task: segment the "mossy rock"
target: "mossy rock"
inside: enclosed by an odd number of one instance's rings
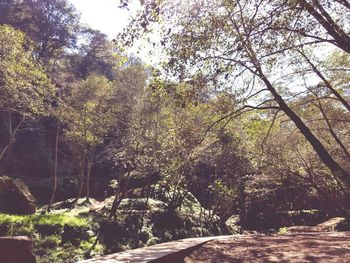
[[[23,181],[5,176],[1,176],[0,179],[0,211],[5,213],[18,214],[22,215],[31,214],[35,213],[36,207],[35,203],[36,201]]]

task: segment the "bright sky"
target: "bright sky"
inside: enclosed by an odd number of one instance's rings
[[[118,8],[119,0],[69,0],[81,13],[81,19],[83,23],[87,24],[94,29],[97,29],[106,34],[107,34],[110,39],[116,38],[117,33],[121,31],[123,27],[127,26],[129,19],[129,14],[127,10],[122,9]]]
[[[141,6],[138,0],[133,0],[129,6],[130,10],[118,8],[119,0],[69,0],[77,9],[81,14],[81,19],[82,23],[89,25],[91,28],[99,30],[107,35],[110,40],[116,37],[119,32],[127,25],[130,20],[131,15],[136,13]],[[158,65],[160,55],[152,55],[151,57],[149,53],[152,48],[141,41],[132,48],[130,49],[128,53],[132,53],[141,58],[146,64]]]

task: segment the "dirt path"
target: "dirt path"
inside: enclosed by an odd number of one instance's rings
[[[211,241],[208,242],[185,258],[185,263],[232,262],[316,262],[332,262],[341,263],[350,262],[350,232],[318,232],[316,233],[297,233],[282,235],[273,235],[269,236],[261,235],[251,235],[239,238],[235,237],[231,237],[226,239]]]

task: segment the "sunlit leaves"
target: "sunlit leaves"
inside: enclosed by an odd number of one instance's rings
[[[16,30],[9,26],[3,25],[0,28],[0,111],[16,112],[22,115],[29,115],[48,114],[48,109],[53,98],[54,93],[54,89],[44,71],[43,67],[33,57],[31,52],[25,48],[26,44],[24,34]]]
[[[64,100],[59,111],[60,118],[63,119],[67,126],[66,136],[71,140],[75,142],[86,150],[91,150],[99,144],[103,142],[104,138],[114,123],[118,110],[118,105],[115,104],[113,100],[113,83],[109,81],[104,77],[92,75],[85,80],[79,81],[73,84],[72,87],[71,94],[66,98]]]

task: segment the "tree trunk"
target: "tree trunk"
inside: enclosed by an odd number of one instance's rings
[[[243,234],[245,224],[247,216],[246,200],[245,189],[245,183],[244,178],[239,178],[239,185],[238,183],[239,191],[239,201],[238,199],[239,205],[239,218],[240,234]]]
[[[326,122],[330,132],[332,136],[339,146],[343,151],[347,157],[350,162],[350,154],[349,152],[343,143],[337,135],[332,126],[326,114],[320,101],[318,101],[319,107],[320,110],[322,115]]]
[[[55,144],[54,157],[54,186],[52,194],[49,205],[47,211],[50,212],[51,207],[54,202],[58,184],[57,170],[58,164],[58,146],[59,132],[59,128],[57,125],[56,132]]]
[[[337,99],[343,104],[346,109],[350,112],[350,104],[339,94],[337,90],[335,90],[331,84],[325,77],[310,60],[302,51],[299,51],[299,52],[305,59],[311,67],[312,69],[317,75],[325,84],[326,86]]]
[[[113,216],[115,219],[116,215],[116,212],[122,200],[125,198],[129,183],[130,172],[127,172],[127,175],[125,180],[123,184],[122,180],[118,186],[117,192],[116,192],[114,200],[110,211],[109,218],[110,220]]]
[[[91,175],[92,161],[89,157],[88,159],[87,168],[87,172],[86,189],[86,201],[89,201],[90,195],[90,179]]]
[[[148,204],[150,196],[150,177],[148,177],[147,183],[142,190],[141,197],[145,195],[144,194],[146,195],[146,199],[144,204],[145,208],[142,210],[141,215],[141,220],[140,225],[138,231],[138,236],[137,241],[138,241],[136,245],[138,246],[139,242],[140,242],[140,238],[142,231],[142,229],[144,225],[144,219]]]
[[[109,218],[110,219],[112,219],[112,217],[116,218],[116,212],[122,200],[124,199],[125,195],[125,191],[121,190],[119,191],[117,191],[116,195],[115,193],[115,197],[110,211]]]
[[[78,200],[81,196],[83,188],[84,180],[84,155],[81,155],[80,162],[80,166],[79,183],[77,196],[75,202],[79,201]]]
[[[275,100],[278,104],[281,110],[292,120],[299,130],[304,136],[306,140],[310,143],[320,158],[323,162],[330,170],[335,177],[339,178],[346,187],[346,191],[349,192],[350,188],[350,176],[332,157],[329,153],[324,146],[315,136],[296,113],[289,107],[283,99],[278,93],[270,82],[267,78],[259,67],[259,76],[263,81],[268,89],[273,95]]]
[[[9,143],[5,145],[5,146],[2,150],[0,154],[0,162],[2,160],[5,154],[8,150],[12,144],[10,141]]]
[[[15,137],[18,130],[24,121],[24,116],[13,131],[12,124],[12,114],[13,113],[9,112],[9,120],[8,118],[9,126],[9,141],[4,147],[1,151],[0,154],[0,161],[1,161],[6,153],[15,142]]]
[[[323,27],[334,40],[336,46],[348,53],[350,53],[350,38],[345,31],[341,29],[317,0],[313,0],[311,5],[307,0],[299,0],[302,8],[304,7],[307,12],[317,20],[319,24]]]

